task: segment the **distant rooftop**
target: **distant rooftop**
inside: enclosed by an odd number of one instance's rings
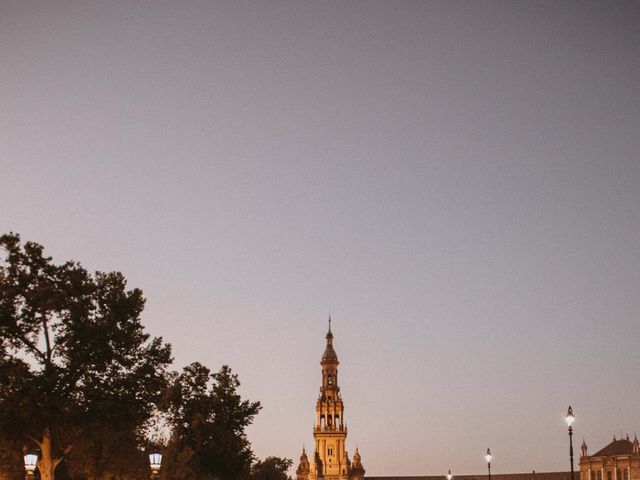
[[[523,473],[503,474],[491,474],[491,480],[571,480],[571,472],[534,472]],[[444,480],[446,475],[429,476],[366,476],[364,480]],[[488,475],[458,475],[454,474],[453,480],[488,480]],[[580,474],[578,470],[575,475],[575,480],[579,480]]]
[[[623,439],[617,440],[614,439],[611,443],[596,453],[589,457],[613,456],[618,455],[625,455],[632,454],[633,445],[631,441],[627,439]]]

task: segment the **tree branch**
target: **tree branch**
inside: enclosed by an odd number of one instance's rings
[[[41,442],[35,438],[30,435],[27,435],[27,439],[28,438],[41,448],[42,444],[42,442]]]
[[[46,364],[45,366],[47,370],[50,367],[51,363],[52,351],[49,333],[46,314],[42,314],[42,321],[44,334],[45,338],[46,348],[46,356],[45,360]]]
[[[44,362],[46,362],[46,357],[44,353],[37,348],[35,344],[28,339],[20,329],[14,328],[8,328],[8,333],[10,337],[24,344],[28,350],[32,352]]]
[[[72,445],[67,445],[63,450],[63,454],[59,457],[53,459],[53,469],[55,469],[60,462],[64,460],[64,459],[70,452],[72,448]]]

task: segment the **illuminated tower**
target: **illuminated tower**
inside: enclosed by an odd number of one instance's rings
[[[331,331],[331,319],[329,319],[329,328],[326,338],[326,346],[320,363],[322,368],[322,383],[319,396],[316,405],[316,418],[313,431],[315,447],[313,458],[309,462],[304,451],[297,472],[296,480],[363,480],[365,471],[357,451],[352,465],[348,457],[345,444],[347,433],[347,427],[344,421],[344,406],[340,393],[340,389],[338,381],[338,368],[339,362],[333,346],[333,335]]]

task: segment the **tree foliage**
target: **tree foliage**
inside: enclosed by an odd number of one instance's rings
[[[89,274],[80,264],[72,261],[57,265],[44,255],[42,246],[32,242],[21,243],[19,235],[9,234],[0,237],[0,436],[4,441],[26,444],[30,440],[42,451],[38,467],[43,480],[53,480],[57,464],[72,451],[74,472],[90,479],[119,478],[135,475],[144,462],[140,450],[140,428],[165,388],[165,371],[171,360],[169,345],[145,332],[140,319],[145,300],[140,289],[127,290],[126,279],[118,272]]]
[[[148,477],[148,461],[143,450],[150,447],[149,429],[162,433],[165,420],[170,431],[168,443],[164,446],[162,476],[176,480],[285,480],[291,460],[269,457],[261,462],[255,459],[245,432],[261,408],[260,403],[243,400],[238,392],[239,379],[227,365],[215,373],[197,362],[179,372],[166,372],[171,360],[170,346],[145,332],[140,319],[145,301],[140,289],[128,289],[125,277],[117,272],[91,274],[76,261],[55,264],[38,243],[23,242],[17,234],[0,235],[0,475],[18,479],[22,474],[22,450],[38,448],[39,452],[38,472],[41,480],[54,480],[55,474],[80,480],[128,480]]]
[[[165,478],[184,480],[195,478],[229,480],[241,480],[249,478],[254,457],[245,431],[261,408],[260,403],[242,400],[237,390],[240,384],[237,377],[228,366],[223,366],[219,372],[212,374],[208,368],[199,363],[193,363],[183,369],[182,373],[175,376],[167,392],[165,407],[170,413],[173,431],[165,456]]]
[[[263,461],[258,461],[252,466],[251,473],[251,480],[289,480],[287,473],[292,464],[292,460],[290,459],[269,456]]]

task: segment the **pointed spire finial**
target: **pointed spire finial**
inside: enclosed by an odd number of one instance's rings
[[[329,320],[328,322],[329,326],[328,331],[325,338],[327,339],[327,345],[332,345],[333,333],[332,335],[331,326],[331,316],[329,316]]]

